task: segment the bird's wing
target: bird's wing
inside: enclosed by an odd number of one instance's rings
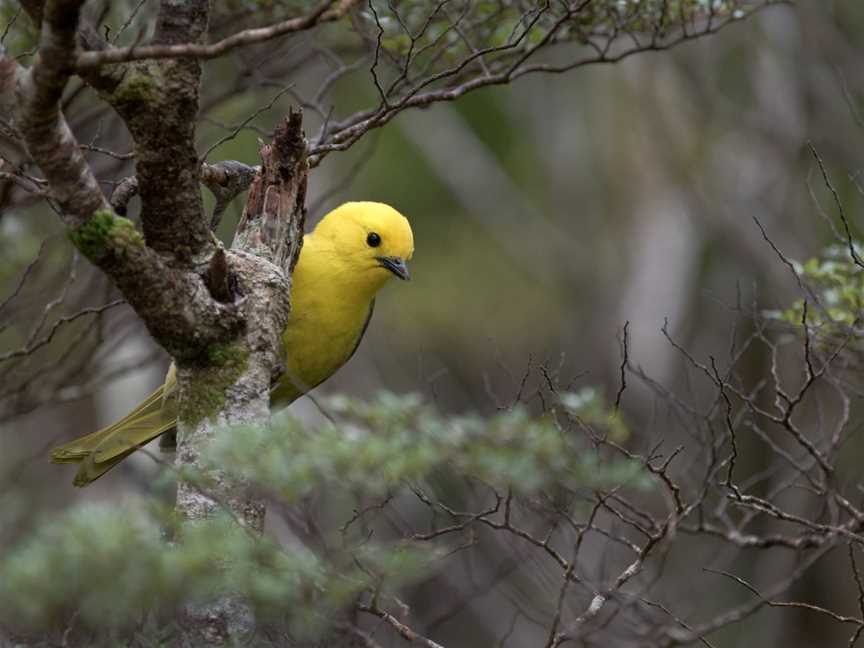
[[[375,303],[375,299],[373,298],[370,304],[367,316],[353,348],[344,360],[343,365],[351,359],[357,350],[369,326],[374,311]]]

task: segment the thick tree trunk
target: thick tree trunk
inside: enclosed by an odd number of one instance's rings
[[[231,251],[217,251],[210,261],[206,282],[211,293],[231,303],[243,303],[244,334],[229,343],[211,346],[203,359],[178,363],[181,421],[179,426],[177,468],[194,468],[196,472],[207,471],[208,488],[182,481],[178,484],[176,508],[187,524],[196,523],[227,507],[239,521],[258,534],[264,529],[265,504],[246,483],[234,479],[221,470],[207,470],[200,459],[208,444],[220,434],[234,434],[231,425],[250,423],[266,425],[270,417],[269,390],[282,365],[281,334],[289,317],[290,273],[299,255],[305,218],[306,142],[303,136],[301,113],[293,113],[275,132],[273,143],[261,149],[263,164],[252,185]],[[210,643],[224,643],[236,640],[251,630],[251,613],[237,596],[229,594],[209,605],[189,610],[188,617],[201,638]]]
[[[78,38],[85,38],[93,51],[105,46],[97,32],[78,26],[83,0],[51,0],[25,6],[41,31],[39,55],[29,70],[7,56],[0,42],[0,105],[12,107],[28,152],[40,166],[74,245],[115,282],[158,342],[174,357],[178,377],[180,417],[177,464],[207,472],[206,486],[180,481],[176,509],[187,525],[197,523],[226,508],[252,532],[263,531],[265,506],[248,485],[204,464],[203,454],[217,434],[232,434],[232,424],[269,422],[269,390],[282,365],[281,335],[290,311],[290,275],[302,244],[308,164],[301,114],[293,112],[261,151],[263,166],[254,179],[232,249],[227,251],[213,238],[200,195],[199,179],[212,186],[222,205],[246,186],[252,169],[239,163],[202,166],[194,144],[201,69],[194,57],[127,63],[91,71],[82,76],[124,118],[135,143],[136,177],[123,182],[116,201],[106,200],[63,114],[60,101],[73,70]],[[234,642],[252,628],[252,616],[238,596],[228,592],[221,599],[189,611],[191,644]],[[206,0],[161,0],[154,43],[182,47],[202,41],[207,28],[209,4]],[[118,214],[135,192],[140,195],[142,232]]]

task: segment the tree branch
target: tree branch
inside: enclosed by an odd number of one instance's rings
[[[209,298],[203,279],[193,272],[182,273],[168,265],[144,240],[131,223],[113,213],[60,109],[62,94],[72,71],[69,61],[74,50],[81,0],[73,2],[50,1],[45,7],[40,53],[31,69],[26,72],[10,58],[0,57],[0,82],[5,97],[13,79],[17,81],[18,126],[31,156],[43,172],[52,196],[59,204],[63,221],[72,229],[70,237],[81,252],[110,276],[159,342],[175,357],[187,357],[200,353],[200,346],[236,333],[240,322],[236,305],[219,303]],[[163,211],[175,194],[168,198],[143,191],[157,183],[163,190],[167,181],[161,166],[155,175],[147,175],[147,162],[139,166],[139,186],[144,204],[163,215],[164,223],[183,213],[181,206],[174,212]],[[199,210],[194,220],[200,223],[207,246],[211,243],[208,229]],[[197,155],[194,162],[194,195],[200,205]],[[192,125],[174,123],[190,137],[178,143],[191,145]],[[178,245],[183,246],[187,232],[176,232],[177,224],[169,223],[169,229],[177,234]],[[158,153],[153,161],[178,168],[177,160],[164,161]],[[158,131],[148,136],[158,138]]]
[[[79,13],[83,0],[69,2],[50,2],[45,9],[45,17],[39,56],[29,72],[23,72],[11,59],[3,59],[0,82],[7,86],[15,69],[20,118],[18,126],[26,142],[28,152],[39,165],[65,215],[67,224],[73,227],[81,226],[96,210],[107,208],[108,204],[60,109],[61,96],[72,72],[69,62],[74,51]]]
[[[155,45],[139,47],[113,48],[97,52],[90,51],[79,54],[76,61],[76,68],[83,71],[109,64],[134,61],[185,58],[210,59],[218,57],[236,48],[265,42],[286,34],[303,31],[322,23],[335,21],[344,16],[352,6],[358,4],[358,0],[329,0],[312,12],[304,16],[287,20],[265,27],[245,30],[210,45],[200,45],[181,42],[177,44]]]
[[[162,254],[183,264],[189,264],[200,255],[212,251],[212,241],[199,189],[199,165],[195,142],[195,124],[198,108],[201,68],[196,60],[188,59],[128,65],[114,91],[102,94],[124,119],[134,139],[138,191],[142,204],[142,225],[148,245]],[[201,39],[206,31],[208,4],[205,0],[195,0],[184,4],[182,10],[166,0],[161,6],[155,38],[164,42],[193,41]]]
[[[305,205],[307,161],[307,147],[302,129],[302,112],[292,110],[287,120],[276,129],[272,145],[261,148],[263,164],[262,171],[255,178],[250,189],[246,207],[238,225],[232,247],[250,251],[274,263],[286,272],[290,272],[294,267],[302,245],[302,233],[305,222]]]

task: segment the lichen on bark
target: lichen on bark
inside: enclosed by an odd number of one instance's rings
[[[225,403],[226,390],[231,387],[244,372],[248,364],[249,352],[240,342],[214,343],[206,350],[206,365],[195,370],[196,379],[187,386],[183,393],[180,412],[183,423],[190,427],[194,427],[204,420],[212,418],[222,410]]]

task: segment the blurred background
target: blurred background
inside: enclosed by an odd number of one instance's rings
[[[328,155],[310,176],[310,225],[346,199],[390,202],[410,218],[417,242],[410,283],[391,283],[378,299],[374,320],[357,354],[320,392],[370,396],[380,390],[422,393],[446,412],[492,412],[515,397],[527,370],[530,388],[542,379],[536,368],[544,364],[559,373],[562,384],[598,386],[612,399],[619,385],[623,326],[628,322],[630,360],[665,386],[699,395],[680,356],[663,337],[662,326],[697,358],[726,357],[738,311],[784,308],[800,295],[793,276],[762,237],[755,216],[784,255],[804,262],[831,241],[825,215],[837,213],[807,142],[823,159],[853,226],[860,225],[864,192],[859,188],[864,137],[864,5],[858,0],[813,0],[769,9],[714,36],[610,65],[589,66],[564,75],[526,77],[509,87],[481,90],[453,103],[405,112],[383,129],[371,132],[347,152]],[[125,304],[98,313],[79,313],[118,298],[117,292],[74,251],[50,209],[43,203],[20,201],[0,213],[0,475],[0,518],[22,520],[21,505],[33,516],[86,500],[123,501],[130,493],[149,490],[156,467],[147,456],[134,456],[85,491],[71,488],[72,468],[48,464],[49,446],[116,420],[161,382],[169,362]],[[318,85],[327,67],[316,59],[285,76],[253,87],[236,80],[232,60],[206,62],[200,139],[202,152],[291,83],[293,88],[207,157],[210,162],[231,158],[255,165],[258,146],[304,90]],[[849,633],[811,613],[770,610],[715,635],[716,645],[839,645]],[[448,646],[492,645],[482,627],[495,621],[495,606],[481,599],[464,605],[475,634],[465,639],[466,616],[440,617],[446,602],[419,587],[412,610]],[[122,153],[131,149],[117,117],[95,111],[84,90],[68,107],[79,138]],[[848,564],[829,559],[795,591],[838,611],[854,611],[854,584],[848,584]],[[655,401],[645,387],[633,383],[624,394],[624,412],[637,446],[664,436],[662,425],[650,424]],[[679,615],[696,614],[713,600],[743,595],[727,580],[693,586],[681,565]],[[335,106],[364,106],[375,100],[367,69],[338,81],[331,98]],[[88,157],[107,179],[129,176],[133,161],[93,153]],[[242,197],[230,206],[218,233],[228,244],[242,208]],[[766,370],[767,355],[754,354],[743,366],[755,376]],[[291,406],[295,414],[315,420],[317,410],[305,399]],[[508,645],[534,645],[528,625]],[[0,525],[0,547],[15,540],[16,529]],[[307,110],[307,132],[314,134],[322,118]],[[761,569],[791,570],[789,561],[763,562]],[[741,564],[758,581],[760,566],[748,558]],[[458,591],[463,567],[454,566],[450,583]],[[25,362],[14,354],[31,347]]]

